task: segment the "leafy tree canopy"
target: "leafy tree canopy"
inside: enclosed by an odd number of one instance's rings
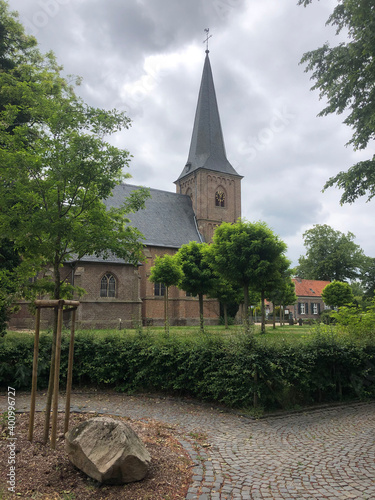
[[[209,257],[205,255],[208,251],[208,244],[204,243],[198,243],[193,241],[188,244],[183,245],[175,255],[181,267],[183,275],[178,286],[183,290],[194,295],[198,295],[200,312],[200,327],[202,332],[204,330],[203,305],[203,296],[207,294],[213,289],[215,281],[214,273],[210,265]]]
[[[348,143],[358,150],[365,149],[375,137],[375,68],[374,64],[375,52],[375,8],[372,0],[340,0],[326,23],[337,28],[337,34],[343,31],[347,33],[348,41],[339,43],[336,47],[330,47],[328,43],[317,49],[304,54],[301,62],[307,64],[306,71],[312,71],[312,78],[315,82],[312,89],[320,91],[320,97],[328,99],[326,107],[320,112],[320,117],[333,113],[340,114],[347,110],[347,116],[343,122],[353,130],[353,136]],[[358,197],[367,196],[368,201],[375,196],[375,155],[371,158],[353,165],[347,172],[343,171],[328,180],[324,189],[335,185],[343,190],[341,203],[353,203]],[[313,0],[299,0],[298,4],[305,5],[310,4]]]
[[[324,288],[322,292],[322,298],[325,304],[332,307],[340,307],[348,304],[352,302],[354,298],[352,290],[349,284],[338,281],[333,281]]]
[[[262,296],[262,301],[264,305],[264,293],[272,288],[272,284],[288,264],[285,258],[286,244],[280,240],[264,222],[251,223],[240,219],[236,224],[222,223],[215,231],[213,239],[215,266],[218,272],[224,276],[227,280],[243,287],[244,291],[245,321],[246,329],[248,325],[247,315],[248,309],[249,289],[260,292]],[[265,324],[263,315],[262,327]]]
[[[18,66],[24,61],[29,59],[31,55],[34,57],[34,62],[41,59],[38,50],[36,50],[37,42],[35,38],[26,34],[23,27],[18,21],[18,16],[15,12],[10,13],[8,9],[8,1],[0,0],[0,67],[4,70],[12,69]]]
[[[369,298],[374,298],[375,292],[375,258],[367,257],[364,264],[361,277],[361,283],[363,287],[365,296]]]
[[[183,275],[180,265],[175,255],[173,256],[166,254],[162,257],[156,257],[154,265],[151,269],[149,280],[154,283],[163,283],[166,288],[164,297],[165,331],[168,335],[169,331],[169,314],[168,310],[169,290],[169,286],[177,286],[180,282]]]
[[[260,291],[266,287],[270,277],[273,273],[278,257],[284,253],[286,249],[285,243],[281,241],[265,223],[260,221],[253,223],[243,220],[239,220],[236,224],[222,223],[216,230],[214,234],[213,241],[215,250],[215,261],[217,269],[230,281],[236,282],[242,285],[248,285],[254,290]]]
[[[214,277],[213,272],[205,256],[205,252],[208,247],[206,243],[189,242],[191,243],[183,245],[182,246],[176,255],[179,263],[180,263],[183,275],[179,285],[181,289],[194,295],[204,294],[208,294],[214,282]]]
[[[182,271],[177,260],[175,256],[167,255],[167,254],[162,257],[156,257],[154,265],[151,269],[151,273],[149,279],[152,283],[163,283],[167,287],[173,286],[177,286],[180,281],[182,277]]]
[[[358,277],[365,258],[363,251],[354,241],[355,236],[349,232],[345,234],[335,230],[326,224],[322,225],[316,224],[313,228],[308,230],[303,234],[304,242],[306,249],[306,256],[299,257],[299,264],[296,269],[296,275],[305,279],[325,280],[330,281],[336,280],[343,281],[352,280]]]
[[[21,251],[24,259],[38,266],[52,265],[54,272],[54,298],[60,298],[61,290],[60,268],[64,262],[92,254],[108,256],[110,252],[135,264],[142,256],[141,234],[129,224],[125,215],[141,208],[147,193],[140,189],[120,207],[107,210],[103,201],[111,196],[111,191],[124,177],[122,170],[129,163],[129,153],[115,147],[107,140],[108,136],[129,125],[129,120],[122,112],[97,109],[84,103],[62,77],[53,56],[40,54],[33,39],[26,36],[15,15],[8,12],[6,2],[0,2],[0,55],[6,67],[0,74],[0,233],[12,242],[16,250]]]
[[[280,306],[284,306],[293,305],[297,301],[297,297],[295,291],[295,285],[290,276],[284,276],[280,281],[278,285],[276,284],[275,288],[271,291],[267,297],[273,304]]]
[[[12,297],[16,290],[16,282],[14,272],[21,263],[21,259],[19,255],[15,250],[13,245],[9,240],[2,238],[0,241],[0,336],[4,334],[6,330],[6,323],[9,319],[11,302],[12,302]]]
[[[238,310],[239,306],[243,301],[243,289],[238,285],[229,281],[216,271],[215,266],[215,249],[214,245],[209,245],[205,251],[205,259],[209,264],[213,271],[212,287],[208,294],[212,298],[217,298],[220,302],[221,311],[222,311],[224,315],[225,327],[228,328],[228,314],[234,317]]]

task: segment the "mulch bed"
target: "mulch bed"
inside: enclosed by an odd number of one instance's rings
[[[41,443],[44,424],[44,413],[36,413],[35,417],[34,436],[32,444],[27,439],[29,413],[16,415],[16,497],[39,500],[53,500],[57,499],[74,500],[113,500],[117,499],[136,500],[176,500],[185,498],[192,479],[193,463],[179,442],[174,428],[151,420],[143,421],[135,421],[127,418],[113,417],[127,423],[138,435],[148,450],[152,458],[149,470],[144,480],[119,486],[102,485],[89,477],[71,464],[65,451],[63,434],[58,435],[56,450],[52,450],[49,445],[45,446]],[[8,460],[9,454],[7,429],[6,414],[0,420],[2,427],[0,445],[0,499],[16,498],[14,494],[7,491],[7,474],[9,470]],[[70,420],[70,429],[77,424],[94,416],[93,414],[72,414]],[[63,429],[64,414],[60,413],[58,419],[58,430]]]

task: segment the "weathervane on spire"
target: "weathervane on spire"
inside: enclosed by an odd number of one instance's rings
[[[204,39],[203,43],[206,43],[206,53],[208,53],[209,52],[208,47],[208,41],[210,37],[211,39],[212,35],[209,35],[209,28],[205,28],[204,30],[207,36],[205,40]]]

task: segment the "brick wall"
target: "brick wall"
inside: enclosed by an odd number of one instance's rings
[[[76,320],[78,328],[118,328],[121,320],[121,326],[125,328],[133,327],[141,322],[140,276],[137,269],[133,266],[129,265],[84,263],[76,267],[74,273],[69,265],[62,268],[62,276],[66,276],[69,282],[84,289],[87,293],[78,299],[81,303],[77,310]],[[35,328],[35,319],[29,310],[27,301],[22,301],[18,312],[12,316],[9,326],[17,328]],[[114,275],[116,282],[116,288],[115,297],[100,297],[101,278],[107,273]],[[41,327],[46,328],[52,326],[53,310],[43,309],[41,315]],[[70,314],[64,313],[64,325],[69,326]]]
[[[133,327],[141,321],[140,277],[138,271],[134,266],[117,264],[103,263],[99,264],[89,263],[82,263],[82,265],[76,267],[74,275],[74,285],[81,287],[87,291],[85,295],[79,299],[81,303],[77,313],[77,323],[78,327],[99,328],[117,328],[121,322],[122,327],[127,328]],[[107,273],[113,276],[116,281],[115,297],[100,297],[100,291],[101,279]]]
[[[177,192],[184,194],[188,194],[192,200],[192,204],[197,220],[199,229],[207,242],[211,241],[215,228],[223,222],[236,222],[241,215],[241,177],[216,173],[204,169],[200,169],[179,181],[176,188]],[[223,192],[225,196],[225,207],[220,207],[216,206],[215,201],[215,195],[217,191]]]
[[[84,262],[75,268],[74,273],[71,267],[67,266],[63,268],[62,273],[66,275],[68,281],[84,289],[87,293],[78,299],[81,303],[77,310],[76,320],[78,328],[118,328],[120,324],[122,328],[133,328],[142,323],[147,324],[164,325],[164,296],[154,296],[154,284],[149,281],[150,269],[154,265],[155,257],[175,253],[176,249],[153,247],[147,247],[145,251],[146,261],[138,269],[130,265],[88,263]],[[171,325],[199,325],[199,308],[198,299],[194,297],[187,297],[185,292],[175,287],[171,287],[169,293],[169,313]],[[18,312],[12,316],[9,327],[34,329],[35,325],[34,316],[30,313],[27,302],[22,301]],[[213,299],[204,299],[204,314],[206,324],[217,324],[219,319],[219,302]],[[114,275],[116,282],[116,290],[115,297],[100,297],[100,290],[101,279],[107,273]],[[41,316],[41,328],[51,327],[53,323],[53,310],[43,309]],[[64,313],[64,326],[69,326],[70,314]]]
[[[293,305],[289,306],[285,308],[293,313],[293,317],[298,320],[299,318],[304,319],[318,319],[321,312],[325,309],[325,305],[323,301],[320,297],[298,297],[298,301]],[[317,304],[314,309],[313,304]]]
[[[141,277],[141,285],[140,290],[142,302],[142,316],[144,324],[164,325],[164,296],[155,296],[154,291],[154,283],[149,281],[150,271],[154,264],[156,256],[172,255],[176,253],[177,249],[150,246],[145,249],[146,260],[139,269],[139,273]],[[199,325],[199,307],[198,298],[194,297],[186,297],[186,292],[180,290],[176,287],[170,287],[169,294],[169,313],[170,325]],[[213,299],[204,299],[204,315],[206,324],[218,324],[220,313],[218,301]]]

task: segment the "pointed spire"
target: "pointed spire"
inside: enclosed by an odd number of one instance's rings
[[[235,175],[239,175],[232,166],[227,159],[217,103],[209,56],[209,52],[207,48],[201,83],[198,100],[194,124],[190,148],[187,163],[179,178],[184,177],[193,171],[202,168],[224,173]]]

